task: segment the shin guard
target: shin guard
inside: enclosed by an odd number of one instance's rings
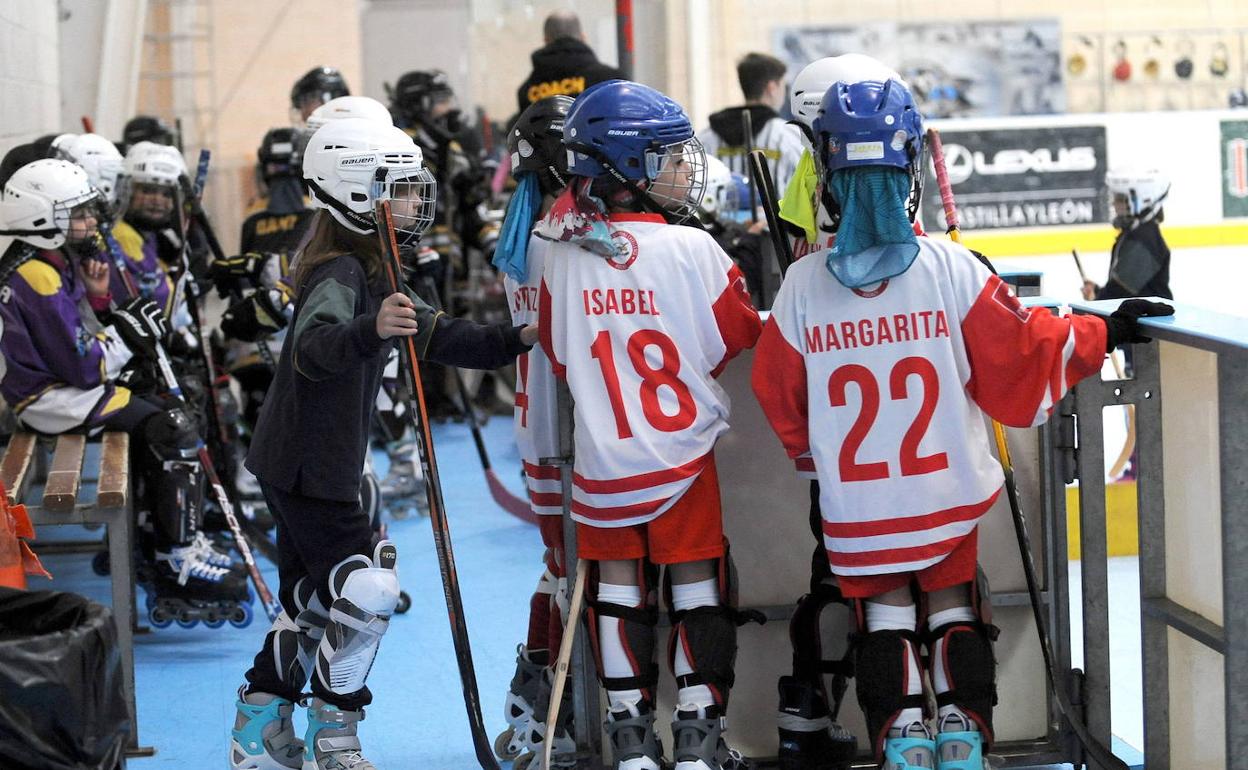
[[[855,645],[856,690],[858,701],[866,719],[872,750],[877,759],[881,757],[884,743],[890,728],[904,708],[924,708],[925,700],[922,694],[908,695],[911,657],[917,667],[921,665],[917,653],[919,641],[914,631],[882,630],[860,634]]]
[[[656,656],[657,638],[656,627],[658,619],[657,598],[654,588],[657,582],[657,568],[645,561],[639,563],[638,584],[641,590],[641,606],[631,607],[597,600],[598,571],[596,565],[591,572],[586,614],[589,635],[601,684],[608,691],[640,690],[647,705],[655,702],[655,689],[658,679],[658,666]],[[631,677],[606,677],[600,638],[601,626],[603,618],[614,618],[619,620],[619,637],[634,671]]]
[[[935,694],[938,707],[954,705],[974,721],[982,734],[985,752],[990,748],[993,740],[992,712],[997,700],[995,676],[996,663],[992,645],[1000,631],[991,621],[992,615],[986,582],[981,572],[979,580],[971,585],[971,608],[977,619],[972,621],[947,623],[938,627],[927,629],[924,634],[929,654],[931,670],[942,669],[949,689]]]
[[[316,675],[321,684],[333,694],[349,695],[362,690],[376,654],[381,638],[387,630],[389,620],[399,599],[399,589],[396,568],[397,554],[394,544],[388,540],[382,540],[376,545],[372,558],[358,554],[341,561],[330,573],[330,589],[333,600],[329,613],[329,622],[318,648],[316,663]]]

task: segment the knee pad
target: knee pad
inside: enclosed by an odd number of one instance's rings
[[[824,645],[824,615],[839,613],[848,615],[854,611],[834,583],[819,582],[813,592],[800,598],[788,625],[793,652],[793,675],[795,679],[815,685],[834,712],[838,711],[850,678],[854,676],[853,653],[848,631],[843,646],[829,648]],[[833,679],[831,693],[824,686],[824,675],[831,675]]]
[[[329,612],[329,622],[318,647],[316,672],[323,684],[332,692],[343,695],[354,693],[362,689],[376,654],[381,638],[388,629],[388,622],[398,602],[400,592],[396,568],[397,552],[392,541],[382,540],[376,545],[372,558],[357,553],[343,560],[331,570],[329,579],[332,602]]]
[[[925,707],[924,695],[908,695],[909,657],[913,648],[921,677],[921,660],[917,654],[919,642],[917,634],[911,631],[883,630],[859,634],[856,639],[854,659],[856,674],[856,691],[859,704],[865,716],[873,750],[878,757],[888,730],[903,709]]]
[[[203,471],[197,461],[173,460],[163,460],[152,479],[150,502],[156,524],[162,535],[177,543],[189,542],[199,528],[203,504],[205,483]]]
[[[658,679],[658,667],[656,655],[657,639],[655,627],[658,621],[657,596],[654,587],[657,583],[657,567],[642,559],[638,568],[638,578],[642,594],[642,607],[630,607],[597,600],[598,566],[593,564],[589,582],[586,613],[589,634],[601,683],[606,690],[641,690],[645,701],[651,704],[655,702],[655,689]],[[602,617],[618,618],[620,624],[621,640],[634,666],[635,674],[630,677],[605,677],[599,639],[599,624]]]

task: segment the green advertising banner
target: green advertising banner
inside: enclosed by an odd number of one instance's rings
[[[1223,218],[1248,217],[1248,121],[1221,121],[1222,171],[1223,179],[1222,198]]]

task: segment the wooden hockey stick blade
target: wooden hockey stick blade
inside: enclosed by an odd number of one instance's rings
[[[542,768],[550,768],[557,727],[558,714],[561,707],[576,635],[580,626],[580,616],[584,606],[587,577],[589,570],[588,565],[584,559],[578,559],[573,592],[570,599],[567,619],[556,662],[548,711],[546,717]]]
[[[515,517],[527,523],[537,525],[538,519],[529,504],[514,494],[502,483],[497,474],[491,467],[484,471],[492,498],[503,510]]]

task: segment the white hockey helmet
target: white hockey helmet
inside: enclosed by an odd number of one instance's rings
[[[97,134],[89,133],[78,135],[63,135],[56,140],[53,145],[60,157],[70,161],[84,169],[93,185],[99,190],[105,201],[111,205],[116,202],[118,177],[123,171],[123,158],[113,142]]]
[[[1125,199],[1129,216],[1143,221],[1148,221],[1156,217],[1162,207],[1170,189],[1170,183],[1165,174],[1156,168],[1119,168],[1110,170],[1106,175],[1105,182],[1112,198],[1120,196]]]
[[[312,135],[302,160],[303,177],[309,187],[313,208],[327,208],[335,220],[353,232],[366,235],[377,231],[373,207],[377,199],[392,199],[395,229],[401,243],[413,241],[432,224],[436,201],[434,177],[423,165],[422,152],[409,135],[394,126],[362,118],[344,118],[329,121]]]
[[[368,96],[339,96],[316,108],[306,120],[306,128],[311,135],[328,121],[347,118],[361,118],[393,126],[393,120],[390,112],[382,103]]]
[[[741,199],[738,179],[727,165],[715,157],[707,155],[706,185],[700,208],[703,213],[717,218],[722,217],[734,218],[741,209],[748,209],[748,202]]]
[[[61,247],[67,240],[72,212],[79,207],[97,200],[99,195],[83,169],[64,159],[44,159],[32,162],[18,169],[6,183],[0,203],[0,222],[5,226],[0,232],[39,248],[52,249]]]
[[[181,153],[174,147],[147,141],[141,141],[131,146],[126,153],[123,168],[125,177],[133,183],[150,184],[178,187],[180,178],[187,175],[187,167]]]
[[[886,82],[891,79],[900,81],[901,77],[896,71],[879,61],[865,54],[850,53],[819,59],[807,65],[794,78],[790,92],[790,108],[794,118],[810,130],[818,114],[825,92],[836,82],[851,83],[876,80]]]

